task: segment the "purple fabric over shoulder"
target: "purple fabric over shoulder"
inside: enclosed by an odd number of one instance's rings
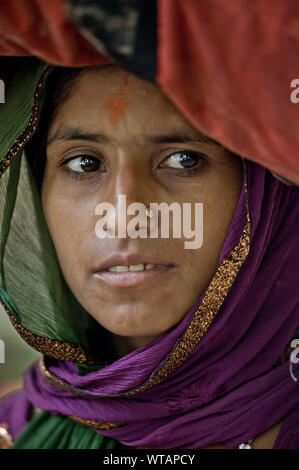
[[[97,432],[117,439],[126,446],[141,446],[151,448],[197,448],[221,442],[231,448],[253,438],[285,417],[299,402],[299,364],[293,364],[293,372],[298,381],[291,378],[288,361],[277,366],[280,355],[293,338],[299,338],[299,293],[298,289],[299,243],[299,194],[297,188],[284,185],[258,164],[247,160],[249,208],[251,220],[251,240],[249,254],[226,298],[205,334],[188,358],[162,383],[128,398],[119,397],[101,398],[105,395],[114,395],[130,390],[143,383],[161,367],[184,332],[203,297],[204,292],[179,324],[158,339],[118,360],[102,369],[83,376],[78,375],[75,364],[64,361],[58,361],[48,369],[53,375],[93,396],[83,397],[56,387],[47,382],[35,364],[26,371],[24,384],[27,397],[38,408],[54,413],[59,413],[97,421],[125,421],[130,423],[120,428]],[[239,240],[246,221],[245,191],[244,185],[219,257],[218,266]]]
[[[31,404],[26,394],[23,390],[16,390],[1,398],[0,403],[0,424],[9,424],[9,431],[13,438],[15,440],[18,435],[29,421],[31,408]]]

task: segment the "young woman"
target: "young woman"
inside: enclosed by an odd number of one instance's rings
[[[23,62],[8,89],[6,104],[0,111],[2,141],[1,150],[1,276],[0,299],[16,330],[31,346],[43,354],[24,374],[24,389],[7,396],[0,404],[0,426],[3,447],[24,448],[113,448],[123,446],[149,448],[299,448],[299,420],[298,365],[289,355],[299,335],[298,278],[299,246],[298,229],[299,201],[297,188],[285,185],[263,167],[231,152],[197,131],[156,86],[113,64],[77,69],[58,68],[30,59]],[[150,238],[148,230],[151,217],[150,203],[163,203],[169,206],[175,202],[182,209],[186,203],[203,205],[203,242],[198,249],[185,249],[186,236]],[[119,195],[126,195],[126,205],[137,202],[147,207],[144,227],[137,224],[146,236],[109,236],[110,224],[120,228]],[[99,217],[95,208],[101,203],[108,203],[116,209],[116,217],[107,216],[106,237],[98,238],[95,228]],[[190,225],[196,224],[196,216],[193,210]]]

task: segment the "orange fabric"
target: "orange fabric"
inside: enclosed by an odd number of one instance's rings
[[[169,97],[198,129],[237,153],[258,162],[299,185],[299,104],[291,103],[290,96],[292,89],[289,83],[295,78],[299,78],[299,0],[261,0],[257,2],[250,0],[187,0],[158,0],[158,64],[157,81]]]

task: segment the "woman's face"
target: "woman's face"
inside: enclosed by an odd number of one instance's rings
[[[42,200],[45,216],[65,279],[82,306],[103,326],[117,336],[135,338],[138,344],[143,344],[158,336],[180,321],[198,298],[215,273],[221,248],[238,200],[243,181],[243,168],[241,160],[219,145],[201,136],[156,86],[132,75],[117,66],[85,69],[74,83],[70,93],[58,109],[49,129],[45,172],[42,188]],[[118,198],[119,194],[126,195],[126,208],[134,201],[148,205],[152,202],[171,204],[176,201],[183,210],[183,203],[203,203],[203,242],[201,248],[189,249],[185,247],[186,237],[177,238],[123,237],[117,237],[118,219]],[[95,207],[102,202],[111,203],[116,209],[115,229],[115,238],[98,238],[95,228],[100,216],[95,214]],[[140,271],[108,272],[109,266],[131,265],[130,269],[139,269],[136,264],[155,264],[154,268]],[[118,255],[124,259],[108,260],[112,255]],[[195,206],[191,204],[194,229]],[[137,260],[126,255],[140,254]],[[135,216],[127,215],[127,223]]]

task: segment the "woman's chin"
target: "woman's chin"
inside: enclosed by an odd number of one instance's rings
[[[102,321],[101,319],[95,317],[96,321],[107,330],[114,335],[119,337],[126,338],[135,342],[141,341],[145,344],[160,336],[172,327],[174,323],[159,325],[158,319],[156,320],[152,318],[151,320],[147,319],[147,320],[140,319],[140,323],[132,320],[131,322],[129,317],[124,321],[122,313],[122,318],[120,319],[115,318],[114,323]]]

